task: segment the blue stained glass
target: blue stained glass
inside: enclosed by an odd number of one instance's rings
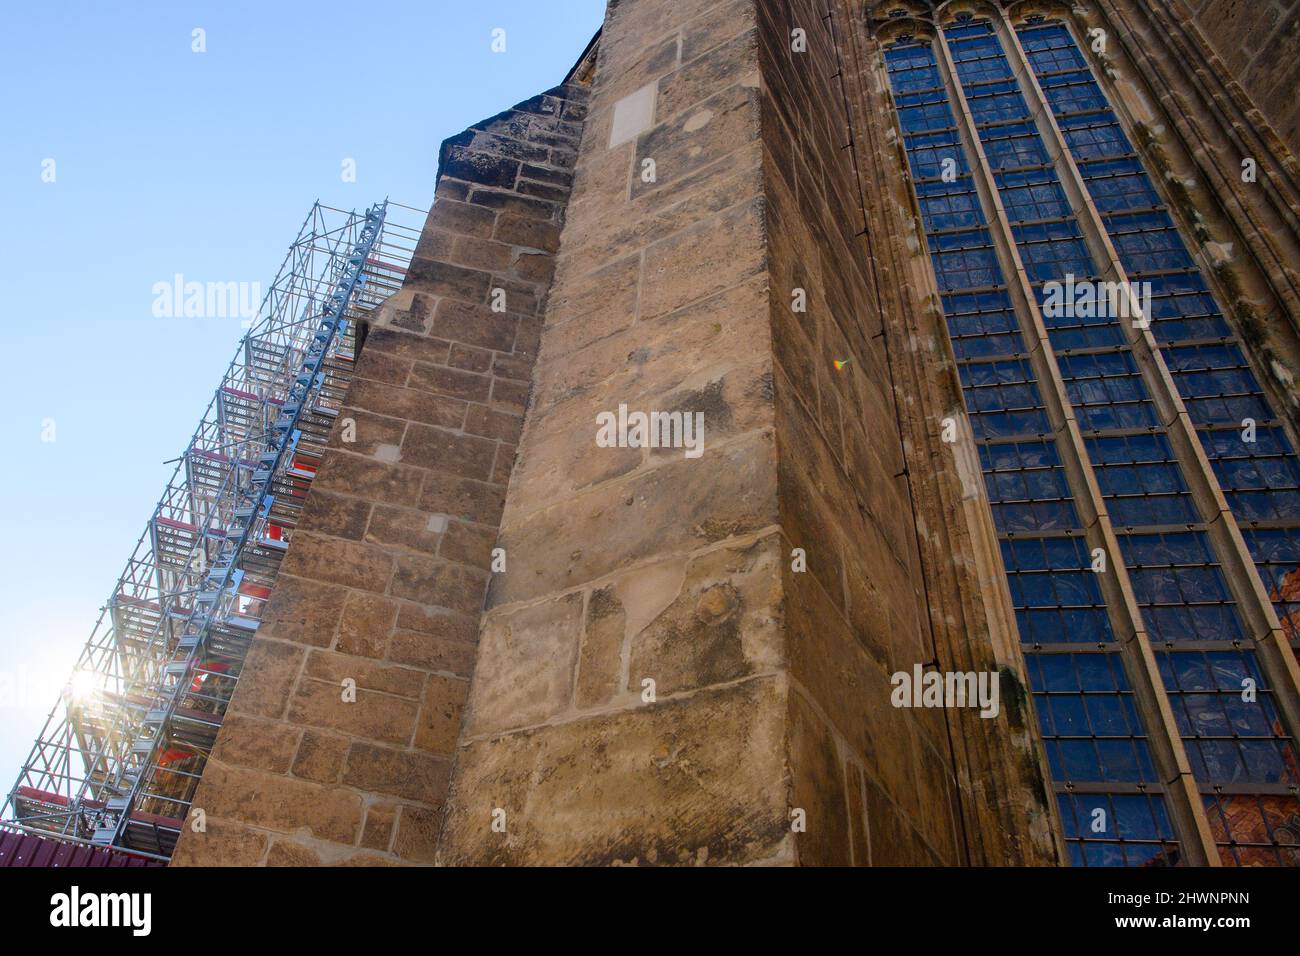
[[[1094,864],[1137,865],[1176,862],[1177,848],[1120,656],[1103,652],[1113,644],[1109,614],[1072,501],[1032,368],[1022,357],[1024,338],[1003,286],[1005,282],[931,48],[911,41],[886,53],[922,220],[997,529],[1054,780],[1073,783],[1142,782],[1151,793],[1079,795],[1062,802],[1072,860]],[[1149,635],[1156,645],[1194,647],[1189,641],[1232,641],[1245,636],[1209,541],[1196,528],[1199,518],[1125,339],[1120,320],[1100,310],[1093,314],[1044,314],[1052,346],[1112,518],[1125,529],[1120,542]],[[1068,31],[1033,29],[1021,33],[1029,58],[1121,257],[1135,276],[1150,282],[1153,331],[1159,342],[1186,342],[1189,350],[1170,363],[1196,422],[1216,421],[1260,407],[1258,389],[1210,293]],[[1013,226],[1017,254],[1042,301],[1047,281],[1092,278],[1097,271],[1023,94],[989,22],[971,18],[944,32],[1004,209]],[[1173,713],[1197,746],[1195,765],[1206,773],[1233,773],[1235,779],[1275,775],[1279,749],[1259,731],[1268,726],[1267,708],[1243,709],[1233,698],[1207,690],[1181,694]],[[1237,496],[1256,496],[1251,513],[1288,508],[1297,473],[1273,455],[1239,455],[1223,437],[1219,464]],[[1274,582],[1300,568],[1300,540],[1247,539]],[[1078,825],[1082,814],[1104,807],[1110,820],[1102,837]],[[947,158],[955,159],[956,182],[940,179]],[[1259,418],[1268,447],[1272,417]]]
[[[1132,278],[1152,283],[1153,335],[1165,346],[1184,341],[1232,335],[1173,222],[1136,156],[1120,157],[1132,147],[1117,136],[1118,121],[1092,77],[1087,78],[1097,110],[1084,117],[1066,115],[1083,103],[1066,95],[1048,96],[1095,202],[1106,216],[1105,223]],[[1275,417],[1237,345],[1227,344],[1185,350],[1165,347],[1166,358],[1193,421],[1199,425],[1240,425],[1246,418],[1268,423]],[[1267,445],[1230,447],[1227,429],[1199,433],[1235,516],[1241,521],[1300,521],[1300,497],[1295,486],[1296,461],[1289,447],[1280,463]],[[1256,554],[1256,566],[1291,639],[1300,639],[1300,602],[1283,599],[1285,566],[1264,563]],[[1020,34],[1027,49],[1058,49],[1076,46],[1068,31],[1060,24],[1023,30]],[[1049,59],[1031,56],[1031,65],[1046,88],[1065,81],[1047,76]],[[1205,628],[1209,616],[1202,611],[1193,626]],[[1144,210],[1141,215],[1114,215],[1125,209]],[[1299,579],[1289,591],[1300,597]],[[1266,462],[1263,467],[1250,468],[1250,461]]]
[[[1045,97],[1054,110],[1061,113],[1068,113],[1097,110],[1107,106],[1100,92],[1090,80],[1079,81],[1072,76],[1054,79],[1047,78],[1042,82]]]
[[[1113,122],[1098,123],[1095,117],[1065,118],[1060,124],[1064,138],[1072,153],[1078,161],[1123,156],[1131,153],[1132,149],[1118,124]]]

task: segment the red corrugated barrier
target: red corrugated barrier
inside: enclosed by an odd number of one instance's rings
[[[62,867],[66,868],[163,866],[162,862],[136,856],[108,848],[95,848],[78,844],[65,843],[16,831],[0,830],[0,867]]]

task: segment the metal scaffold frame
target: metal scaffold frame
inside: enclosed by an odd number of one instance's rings
[[[386,200],[361,213],[314,204],[140,537],[72,673],[4,804],[0,825],[70,842],[115,848],[153,859],[169,860],[227,706],[351,378],[358,320],[400,287],[421,227],[395,223],[394,210],[417,211]]]

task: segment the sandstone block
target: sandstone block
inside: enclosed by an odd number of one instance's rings
[[[525,726],[556,716],[571,707],[574,664],[582,632],[583,595],[571,594],[541,604],[490,616],[485,620],[480,640],[479,665],[476,670],[465,728],[467,734],[482,734],[506,728]]]

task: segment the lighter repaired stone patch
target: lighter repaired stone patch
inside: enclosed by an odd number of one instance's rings
[[[613,148],[633,139],[653,127],[657,95],[657,83],[650,83],[621,99],[615,104],[609,148]]]
[[[712,110],[707,109],[703,109],[691,116],[684,125],[684,131],[689,132],[693,132],[702,128],[710,122],[714,115]]]

